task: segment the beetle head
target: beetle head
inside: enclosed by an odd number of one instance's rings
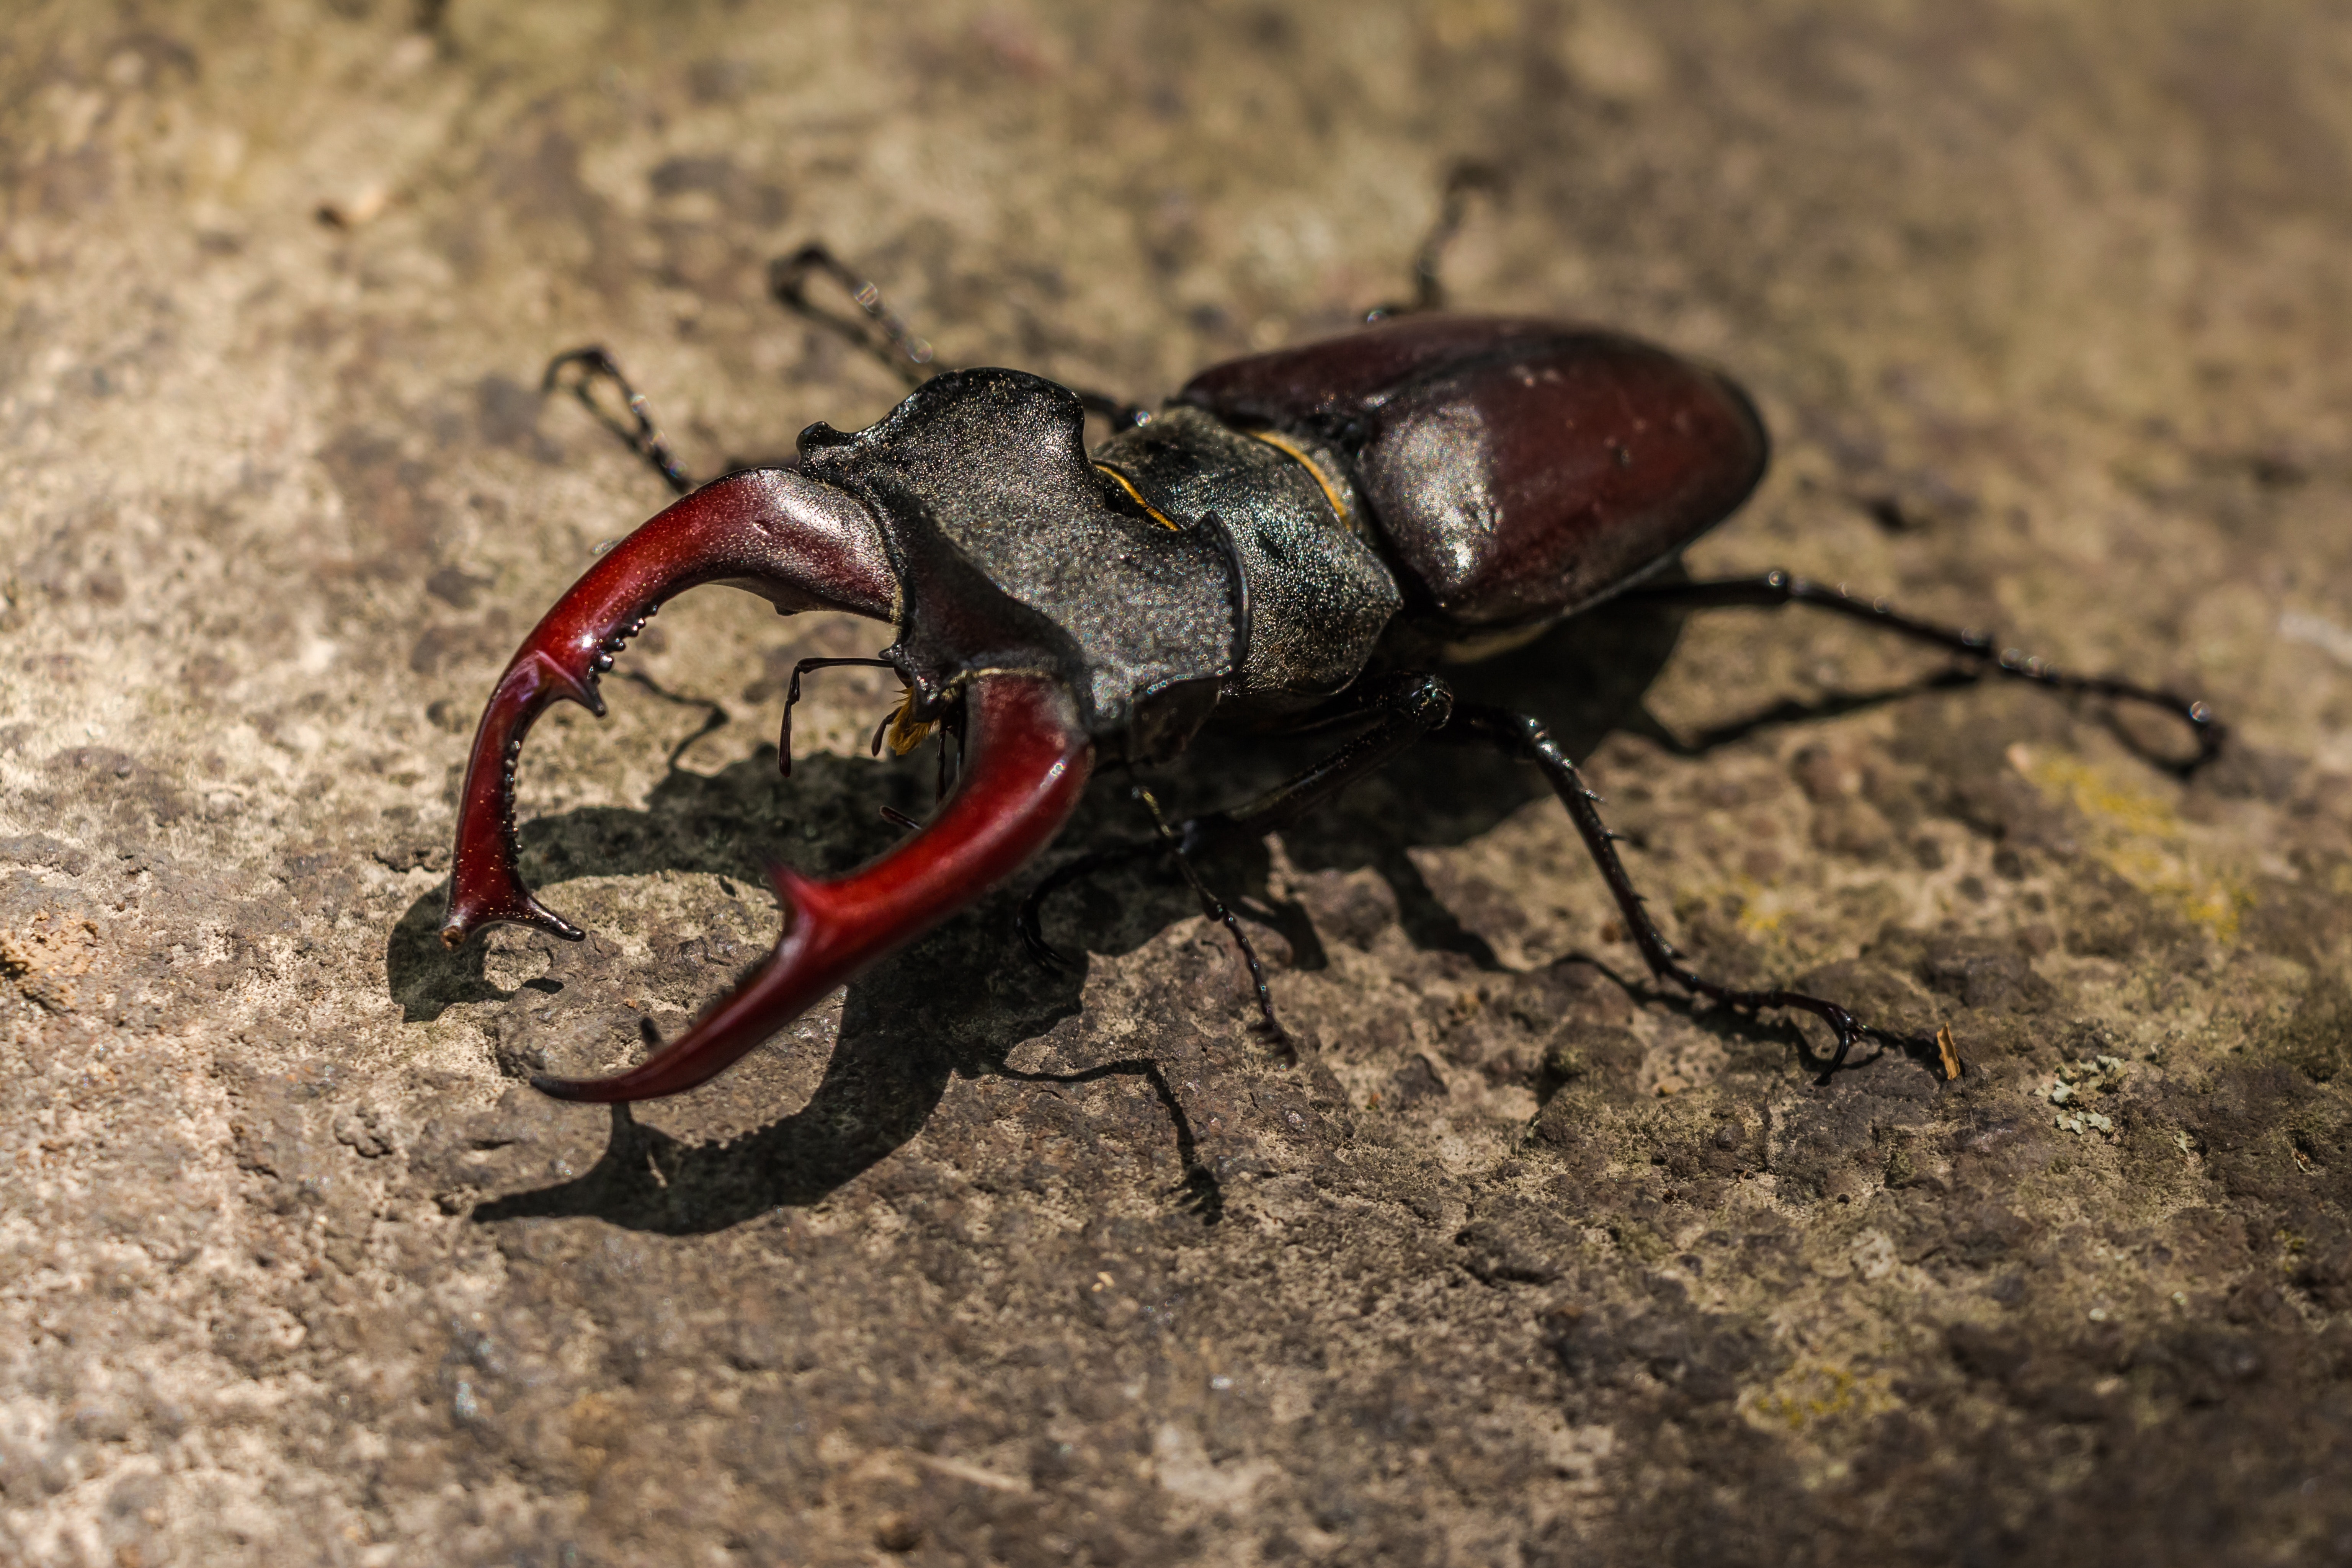
[[[1084,444],[1084,405],[1070,390],[1025,372],[986,368],[945,374],[923,384],[880,422],[853,435],[814,426],[800,437],[804,472],[861,499],[877,520],[898,579],[899,641],[889,652],[927,711],[982,671],[1021,670],[1049,675],[1070,689],[1087,733],[1149,755],[1179,749],[1242,662],[1244,628],[1231,548],[1208,520],[1167,518],[1133,500],[1118,480],[1089,461]]]

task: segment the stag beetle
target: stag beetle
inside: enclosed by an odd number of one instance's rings
[[[1267,1027],[1278,1032],[1256,955],[1188,859],[1206,836],[1273,832],[1427,736],[1483,740],[1538,766],[1565,805],[1653,975],[1721,1006],[1809,1012],[1835,1035],[1835,1068],[1859,1041],[1906,1050],[1955,1078],[1963,1070],[1948,1032],[1929,1041],[1864,1024],[1833,1001],[1788,989],[1735,990],[1689,969],[1644,909],[1576,765],[1537,719],[1456,700],[1441,670],[1507,649],[1605,599],[1632,595],[1691,605],[1817,605],[1950,652],[1977,672],[2160,707],[2189,723],[2206,761],[2222,734],[2206,705],[2116,679],[2071,677],[1992,643],[1778,571],[1756,578],[1657,583],[1686,545],[1739,507],[1765,472],[1769,437],[1750,398],[1727,375],[1620,332],[1546,320],[1444,313],[1434,261],[1476,180],[1457,175],[1417,264],[1417,298],[1342,337],[1233,360],[1200,372],[1157,414],[1013,369],[940,370],[874,287],[815,245],[774,265],[772,289],[790,308],[880,334],[869,346],[928,374],[887,416],[855,434],[815,423],[798,437],[798,460],[689,485],[637,395],[602,349],[575,350],[550,365],[682,496],[603,555],[531,631],[488,699],[464,780],[445,943],[505,921],[580,939],[521,882],[513,820],[515,766],[525,731],[558,699],[604,712],[597,678],[664,603],[695,585],[723,582],[767,597],[780,612],[845,611],[890,624],[896,638],[875,660],[803,660],[787,696],[780,761],[791,771],[790,709],[804,670],[837,662],[887,665],[906,691],[876,739],[904,753],[937,727],[959,741],[959,773],[929,823],[877,859],[836,881],[772,871],[786,918],[775,953],[680,1036],[634,1068],[600,1079],[535,1079],[555,1097],[610,1103],[674,1094],[707,1081],[857,973],[997,886],[1047,847],[1100,763],[1167,761],[1212,720],[1274,730],[1353,726],[1330,755],[1252,803],[1171,826],[1145,790],[1164,850],[1243,946]],[[809,303],[811,277],[838,281],[865,314],[844,321]],[[1096,857],[1047,878],[1023,911],[1023,932],[1044,953],[1036,904]],[[625,425],[589,395],[600,380],[628,400]],[[1116,434],[1090,453],[1084,441],[1088,411],[1108,417]]]

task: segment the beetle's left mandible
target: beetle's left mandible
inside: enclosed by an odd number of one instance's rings
[[[449,908],[440,935],[453,948],[494,922],[526,923],[573,941],[583,933],[540,902],[520,876],[513,812],[516,765],[528,728],[549,704],[567,698],[603,714],[598,679],[626,642],[667,600],[695,585],[722,581],[761,595],[784,613],[827,608],[895,622],[903,594],[873,513],[848,492],[784,469],[761,469],[730,476],[679,500],[606,552],[535,627],[497,685],[478,728],[464,784]],[[966,762],[954,793],[924,832],[851,877],[825,883],[774,872],[787,918],[776,954],[753,977],[646,1063],[610,1080],[541,1080],[540,1087],[567,1098],[620,1101],[677,1092],[708,1079],[864,968],[979,897],[1045,845],[1074,809],[1091,765],[1092,747],[1060,682],[1047,675],[1013,673],[973,679],[964,692]]]

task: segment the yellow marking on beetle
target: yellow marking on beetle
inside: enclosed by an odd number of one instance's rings
[[[1093,465],[1100,472],[1112,479],[1157,522],[1172,531],[1181,531],[1178,524],[1147,500],[1130,480],[1118,470],[1104,464],[1097,463]]]
[[[885,739],[894,756],[903,757],[923,742],[936,726],[938,721],[917,721],[912,717],[916,693],[910,687],[905,690],[900,704],[889,721]]]
[[[1290,440],[1272,431],[1254,430],[1246,433],[1255,438],[1284,453],[1305,468],[1323,491],[1335,515],[1343,525],[1349,521],[1347,509],[1337,489],[1307,453]]]

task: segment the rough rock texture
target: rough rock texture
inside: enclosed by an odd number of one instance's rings
[[[1899,4],[981,5],[672,9],[593,4],[205,3],[17,4],[0,39],[0,1558],[37,1563],[2317,1563],[2352,1560],[2352,14],[2339,0]],[[1612,321],[1726,364],[1757,393],[1780,443],[1773,475],[1693,564],[1838,577],[2053,656],[2195,688],[2231,719],[2235,749],[2187,785],[2151,762],[2164,726],[1936,677],[1937,661],[1798,616],[1594,621],[1490,673],[1578,738],[1660,910],[1706,965],[1741,979],[1799,975],[1913,1024],[1949,1023],[1975,1071],[1953,1087],[1896,1058],[1815,1081],[1791,1025],[1693,1010],[1647,990],[1561,813],[1531,774],[1463,752],[1413,759],[1265,851],[1209,868],[1248,910],[1299,1053],[1256,1038],[1232,952],[1171,882],[1139,871],[1071,891],[1047,921],[1084,976],[1034,969],[996,902],[905,953],[709,1089],[625,1116],[541,1101],[519,1078],[629,1060],[641,1016],[672,1030],[773,938],[761,860],[846,867],[929,800],[929,757],[870,763],[863,739],[893,694],[866,671],[820,677],[785,784],[769,742],[792,658],[871,649],[869,629],[706,590],[631,650],[608,722],[557,716],[523,759],[528,865],[587,944],[506,933],[454,960],[434,943],[465,732],[521,630],[662,489],[576,406],[535,394],[546,355],[585,340],[614,347],[701,473],[888,407],[888,374],[762,299],[764,258],[819,235],[873,271],[952,363],[1008,363],[1149,398],[1213,358],[1330,330],[1395,293],[1447,163],[1471,155],[1509,171],[1507,202],[1475,212],[1450,268],[1463,301]],[[1229,798],[1299,753],[1220,743],[1165,782],[1179,808]],[[1065,845],[1130,838],[1140,822],[1109,779]]]

